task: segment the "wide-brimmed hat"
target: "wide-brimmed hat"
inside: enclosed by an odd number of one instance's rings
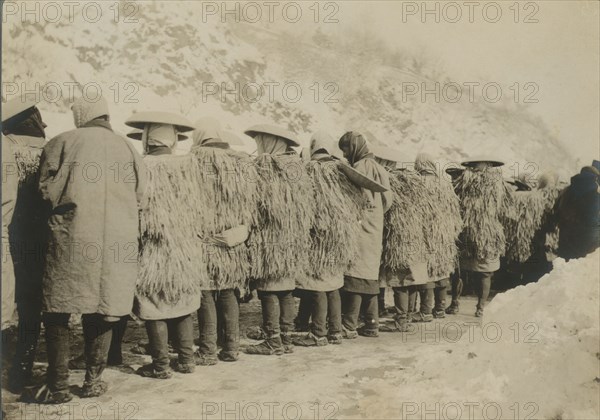
[[[299,147],[300,145],[295,134],[290,131],[277,126],[272,125],[268,124],[258,124],[260,125],[255,125],[246,130],[244,133],[252,137],[260,133],[264,133],[273,135],[281,138],[288,142],[292,146]]]
[[[138,129],[135,129],[127,133],[127,137],[132,139],[135,140],[141,141],[143,131]],[[189,137],[186,135],[182,133],[178,133],[178,141],[183,141],[188,139]]]
[[[471,167],[478,163],[487,163],[494,167],[499,167],[504,165],[504,162],[503,162],[487,156],[478,157],[480,156],[473,158],[461,162],[461,165],[467,167]]]
[[[173,125],[180,132],[186,132],[194,130],[193,124],[186,118],[178,114],[168,112],[156,111],[149,112],[139,112],[129,117],[125,123],[128,126],[139,129],[143,129],[146,124],[164,124]]]
[[[363,174],[357,171],[349,165],[340,161],[339,160],[338,166],[343,173],[349,178],[352,183],[362,188],[364,188],[374,192],[383,192],[388,191],[388,188],[379,183]]]
[[[369,145],[369,149],[377,159],[378,158],[384,160],[392,161],[393,162],[398,163],[402,162],[402,157],[401,153],[397,150],[391,147],[374,145]]]
[[[30,108],[36,106],[39,101],[32,99],[28,99],[25,97],[20,96],[2,103],[2,109],[1,113],[2,123],[9,119]]]

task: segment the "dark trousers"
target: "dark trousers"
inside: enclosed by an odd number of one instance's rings
[[[415,286],[403,286],[401,287],[393,287],[394,297],[394,303],[395,309],[397,313],[400,317],[408,317],[408,315],[416,310],[416,302],[417,290]]]
[[[37,351],[38,344],[41,331],[42,313],[42,308],[41,299],[31,299],[27,301],[17,302],[18,321],[17,332],[17,341],[15,355],[12,370],[12,374],[20,378],[12,378],[27,383],[31,378],[33,365]]]
[[[269,338],[277,337],[282,333],[292,332],[294,329],[294,322],[295,302],[291,290],[289,291],[258,291],[258,295],[261,301],[263,321],[263,329]]]
[[[186,316],[163,320],[155,320],[145,321],[146,329],[149,340],[149,346],[155,371],[163,371],[168,370],[170,362],[168,352],[169,330],[173,335],[171,338],[174,348],[178,355],[178,361],[183,365],[194,365],[193,348],[193,320],[191,314]]]
[[[378,296],[378,307],[380,311],[384,310],[385,308],[385,296],[386,288],[380,288],[380,292]]]
[[[60,313],[44,313],[43,318],[47,349],[48,364],[47,375],[47,383],[51,391],[64,391],[69,389],[69,371],[68,364],[70,356],[69,341],[69,320],[70,314]],[[113,323],[104,321],[103,315],[97,314],[84,314],[82,318],[84,341],[84,349],[86,361],[86,368],[85,383],[90,384],[100,380],[107,363],[108,352],[111,340]]]
[[[463,289],[463,282],[461,278],[461,273],[457,270],[450,276],[452,300],[453,302],[458,301],[462,293]]]
[[[470,283],[471,283],[478,298],[477,308],[482,310],[488,299],[491,287],[491,283],[493,272],[485,272],[463,271],[462,273]],[[456,273],[451,276],[452,286],[452,300],[457,302],[463,290],[463,282],[459,275]]]
[[[311,332],[318,337],[324,337],[328,335],[332,335],[341,333],[342,329],[341,300],[339,290],[329,291],[331,292],[313,291],[304,291],[300,301],[300,306],[298,318],[300,318],[300,314],[301,310],[308,312],[309,317],[312,317],[312,323]],[[304,319],[305,312],[301,315]]]
[[[216,356],[217,352],[218,331],[223,331],[221,343],[223,351],[237,355],[239,348],[239,306],[238,301],[233,289],[220,290],[222,291],[210,290],[206,290],[202,291],[201,305],[198,311],[199,333],[199,353],[209,356]]]
[[[420,304],[420,312],[424,314],[432,314],[433,307],[434,303],[434,289],[429,287],[427,288],[420,288],[418,289]]]
[[[118,321],[114,323],[112,330],[112,337],[109,350],[108,357],[108,363],[112,365],[118,365],[122,363],[122,343],[127,327],[129,316],[124,316]]]
[[[358,319],[362,306],[364,313],[365,329],[370,330],[378,330],[379,326],[378,299],[378,295],[366,294],[344,291],[342,294],[342,323],[343,327],[350,331],[355,331],[358,326]]]
[[[312,312],[312,301],[308,291],[296,289],[295,293],[300,299],[299,303],[298,312],[295,321],[295,327],[297,331],[309,331],[310,320]]]

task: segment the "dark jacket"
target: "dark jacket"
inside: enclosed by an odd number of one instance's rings
[[[557,211],[559,231],[559,256],[563,258],[580,258],[592,252],[599,247],[600,225],[600,195],[599,176],[593,173],[584,172],[571,177],[571,183],[560,195],[557,201]]]

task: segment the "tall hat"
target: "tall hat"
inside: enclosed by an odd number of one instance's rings
[[[290,131],[277,126],[272,125],[268,124],[258,124],[260,125],[255,125],[246,130],[244,133],[254,138],[257,134],[262,133],[270,134],[281,138],[286,141],[290,145],[295,147],[299,147],[300,145],[295,134]]]

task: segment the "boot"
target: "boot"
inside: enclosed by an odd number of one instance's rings
[[[305,347],[320,346],[326,346],[328,343],[327,337],[318,337],[310,332],[302,337],[297,337],[292,340],[294,345]]]
[[[245,351],[247,354],[262,355],[280,355],[284,354],[285,350],[280,336],[274,336],[276,337],[269,338],[258,344],[245,347]]]
[[[458,314],[459,312],[459,302],[458,300],[454,300],[450,303],[452,304],[445,310],[446,314]]]
[[[173,370],[174,370],[179,373],[185,374],[189,374],[194,372],[195,370],[195,365],[188,364],[186,363],[176,362],[174,365]]]
[[[293,353],[293,347],[294,345],[292,339],[293,341],[291,334],[287,333],[281,333],[281,339],[285,354]]]
[[[96,380],[92,381],[85,381],[82,388],[81,395],[82,398],[93,398],[98,397],[102,395],[107,392],[108,388],[108,384],[101,380]]]
[[[430,322],[434,319],[432,314],[428,314],[421,312],[417,312],[413,314],[412,313],[411,322]]]
[[[253,327],[248,329],[246,332],[246,337],[253,340],[263,340],[267,339],[267,335],[264,330],[260,327],[256,326],[258,327]]]
[[[343,334],[339,333],[335,333],[337,334],[329,334],[327,337],[328,343],[331,344],[338,345],[342,344],[343,338]]]
[[[364,337],[375,338],[379,336],[378,331],[379,333],[378,329],[368,328],[362,327],[357,329],[358,336],[359,335]]]
[[[218,355],[218,359],[225,362],[233,362],[237,361],[239,356],[237,350],[236,352],[226,351],[222,350]]]
[[[213,355],[209,355],[201,353],[197,350],[194,354],[195,364],[199,366],[209,366],[216,365],[218,362],[217,358]]]
[[[144,377],[152,378],[157,379],[169,379],[172,377],[172,373],[170,369],[158,371],[154,368],[153,364],[148,364],[139,368],[136,373]]]
[[[25,388],[19,400],[20,402],[40,404],[63,404],[72,400],[73,396],[69,390],[51,391],[47,385],[43,385],[38,387]]]

